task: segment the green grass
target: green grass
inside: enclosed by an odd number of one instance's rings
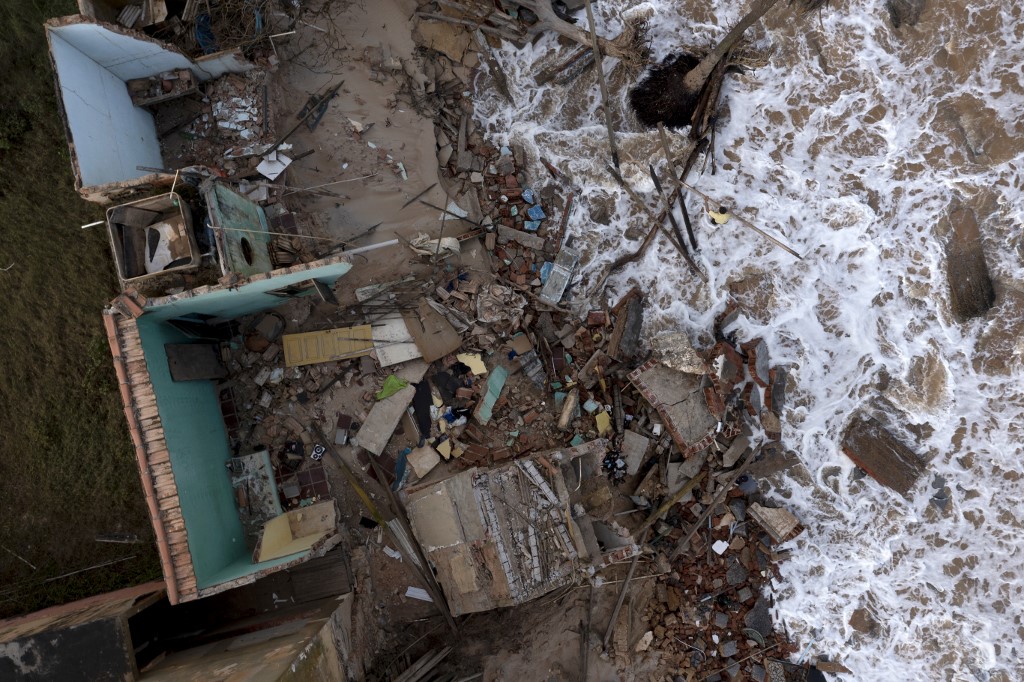
[[[42,24],[47,17],[76,13],[75,3],[68,0],[0,0],[0,61],[5,67],[0,82],[0,268],[13,267],[0,274],[0,618],[157,578],[160,570],[99,312],[117,292],[108,243],[101,226],[82,231],[80,225],[102,218],[102,210],[81,200],[74,191],[69,155],[58,108]],[[115,532],[137,533],[144,542],[132,545],[96,543],[95,535]],[[130,555],[137,558],[46,583],[52,577]],[[36,566],[32,569],[13,554]]]

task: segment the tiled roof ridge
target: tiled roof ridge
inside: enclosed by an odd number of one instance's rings
[[[108,307],[103,316],[125,414],[135,452],[147,505],[154,530],[169,601],[173,604],[198,597],[198,592],[183,518],[162,424],[138,332],[136,319]]]

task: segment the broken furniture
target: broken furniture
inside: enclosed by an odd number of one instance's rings
[[[178,193],[168,193],[135,201],[108,209],[106,213],[108,231],[118,276],[123,289],[132,283],[169,273],[194,271],[198,268],[201,258],[192,227],[191,210]]]
[[[291,510],[268,521],[264,526],[259,543],[253,555],[253,564],[278,559],[308,551],[319,542],[336,532],[336,512],[333,500],[326,500],[306,507]]]
[[[165,102],[198,93],[198,82],[191,70],[187,69],[177,69],[147,77],[127,80],[125,84],[133,103],[137,107],[149,107]]]

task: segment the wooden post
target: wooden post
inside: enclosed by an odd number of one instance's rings
[[[626,577],[623,583],[607,629],[603,641],[603,645],[606,651],[614,631],[616,621],[623,605],[630,582],[632,580],[640,556],[642,552],[642,548],[646,541],[648,531],[645,530],[639,541],[639,548],[632,560]]]
[[[759,234],[794,256],[798,259],[802,260],[802,256],[792,248],[780,240],[754,225],[749,221],[733,213],[733,217],[740,223]],[[706,200],[717,205],[721,205],[721,203],[711,198],[711,197],[683,181],[679,184],[694,192]]]
[[[685,198],[682,187],[682,180],[677,173],[674,162],[671,156],[668,140],[663,124],[659,121],[658,126],[659,137],[661,145],[665,154],[671,178],[675,184],[678,195],[680,205],[683,213],[684,221],[691,246],[695,251],[698,247],[687,210],[685,206]]]
[[[747,469],[761,449],[761,445],[752,449],[743,462],[733,473],[729,480],[724,484],[711,503],[694,523],[688,531],[677,544],[670,557],[672,560],[680,554],[685,546],[724,497],[738,478]]]
[[[585,0],[587,14],[589,23],[592,46],[595,58],[595,65],[602,96],[605,118],[613,164],[617,170],[620,166],[619,157],[613,129],[607,86],[603,72],[602,57],[597,36],[591,2],[590,0]]]
[[[703,480],[707,473],[706,471],[701,471],[685,484],[656,510],[650,515],[638,529],[638,531],[645,531],[649,528],[674,505],[695,487],[699,482]]]

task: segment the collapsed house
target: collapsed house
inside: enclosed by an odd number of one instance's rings
[[[233,453],[228,432],[237,408],[217,383],[227,377],[219,349],[220,341],[230,339],[233,319],[277,306],[287,297],[314,291],[313,281],[330,287],[352,267],[347,257],[337,256],[270,272],[236,278],[231,285],[210,285],[163,297],[141,300],[139,295],[126,293],[105,313],[104,320],[161,559],[169,600],[176,603],[214,594],[325,552],[338,543],[333,502],[311,498],[310,505],[284,511],[267,452]]]
[[[560,466],[583,454],[574,448],[519,459],[511,463],[484,469],[475,467],[428,486],[409,490],[406,506],[417,539],[436,570],[453,616],[521,604],[570,583],[584,574],[592,559],[579,527],[569,511],[570,495]],[[589,452],[593,446],[580,448]]]
[[[344,679],[351,668],[348,647],[360,617],[353,613],[353,596],[341,551],[336,551],[295,571],[279,574],[259,584],[186,605],[170,606],[163,583],[153,582],[99,595],[0,622],[0,678],[28,682],[47,682],[53,680],[86,680],[90,682],[195,681],[221,679],[227,669],[236,680]]]
[[[200,99],[199,87],[230,74],[243,74],[256,67],[238,48],[190,57],[175,45],[104,19],[112,14],[105,4],[82,1],[83,14],[49,20],[45,27],[77,190],[84,199],[104,204],[156,187],[172,185],[174,172],[165,170],[172,165],[165,161],[164,136],[182,126],[212,112],[200,102],[195,109],[177,106]]]
[[[251,108],[252,91],[166,118],[166,106],[212,97],[220,83],[246,91],[240,53],[205,55],[156,40],[123,5],[93,3],[91,16],[54,21],[48,29],[80,192],[92,201],[113,202],[106,221],[123,290],[104,317],[164,572],[168,604],[201,604],[314,561],[364,526],[377,529],[376,550],[420,574],[429,592],[410,586],[405,595],[432,602],[443,615],[457,616],[519,605],[575,584],[599,585],[625,564],[675,562],[649,581],[665,599],[644,599],[644,589],[623,581],[626,610],[613,616],[604,648],[620,656],[652,646],[674,661],[701,652],[695,668],[758,653],[750,640],[707,643],[745,622],[784,652],[759,593],[769,583],[775,547],[801,530],[793,515],[745,499],[758,491],[741,473],[768,466],[777,448],[786,378],[783,368],[770,366],[764,343],[734,344],[716,323],[714,348],[697,354],[684,335],[649,359],[640,341],[645,297],[634,287],[618,302],[571,313],[560,305],[577,287],[581,253],[565,239],[578,187],[550,163],[542,161],[554,181],[528,177],[524,148],[490,146],[456,99],[466,88],[447,81],[438,134],[440,180],[464,180],[459,196],[446,195],[444,214],[474,228],[456,236],[398,234],[386,259],[421,261],[413,275],[397,278],[383,265],[366,286],[336,287],[352,266],[346,255],[280,261],[273,232],[302,237],[286,210],[266,204],[267,192],[246,191],[189,164],[227,167],[238,158],[279,186],[273,159],[264,173],[255,164],[269,147],[268,111]],[[100,120],[84,118],[62,73],[73,47],[121,109]],[[185,161],[159,134],[175,125],[193,135],[205,121],[229,135],[213,154]],[[352,475],[346,483],[361,492],[358,521],[345,528],[322,463],[325,457]],[[110,165],[99,141],[115,116],[131,116],[145,145],[127,139]],[[410,534],[376,512],[392,496],[395,517],[408,517]],[[363,125],[350,119],[352,140],[376,150]],[[135,199],[162,182],[176,190]],[[682,591],[699,602],[683,615]]]

